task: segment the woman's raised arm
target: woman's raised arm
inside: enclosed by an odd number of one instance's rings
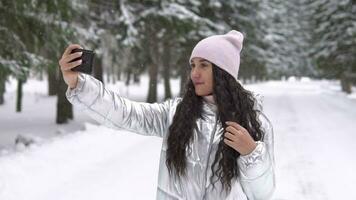
[[[112,128],[123,128],[144,135],[151,135],[163,137],[167,133],[170,122],[169,121],[174,116],[170,116],[174,113],[171,109],[175,109],[178,99],[168,100],[162,103],[147,103],[135,102],[122,97],[118,94],[105,88],[102,82],[89,75],[79,73],[76,87],[72,89],[73,88],[68,87],[66,94],[68,100],[74,105],[78,106],[91,117],[102,124]]]

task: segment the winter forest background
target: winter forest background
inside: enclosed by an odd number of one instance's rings
[[[0,90],[0,104],[4,104],[5,83],[10,76],[16,78],[18,83],[17,94],[17,111],[21,111],[22,88],[29,77],[48,78],[48,95],[58,95],[57,123],[65,123],[72,118],[72,108],[64,98],[65,85],[58,72],[58,61],[64,48],[71,43],[78,43],[89,49],[95,50],[97,57],[93,76],[108,83],[123,79],[127,85],[139,82],[141,73],[148,73],[150,82],[146,102],[155,102],[157,98],[157,82],[163,80],[166,99],[172,96],[169,78],[179,77],[184,84],[188,67],[187,59],[194,45],[202,38],[214,34],[222,34],[232,29],[240,30],[246,37],[242,54],[241,80],[254,82],[291,76],[336,79],[341,81],[345,92],[351,92],[349,76],[356,73],[356,28],[355,1],[347,0],[338,1],[327,0],[311,1],[307,0],[297,1],[231,1],[210,0],[206,1],[165,0],[149,1],[100,1],[90,0],[56,1],[18,0],[16,1],[1,1],[0,7],[1,11]]]
[[[113,149],[125,137],[129,142],[137,139],[124,134],[121,138],[116,134],[96,136],[97,132],[113,132],[102,127],[92,126],[95,122],[75,110],[65,99],[66,86],[58,69],[58,61],[66,47],[72,43],[81,44],[84,48],[94,50],[96,54],[93,75],[107,86],[134,100],[156,102],[179,95],[189,72],[188,58],[194,45],[203,38],[215,34],[223,34],[232,29],[241,31],[245,37],[239,76],[239,80],[250,89],[262,93],[265,97],[266,109],[276,127],[276,152],[280,160],[280,189],[276,193],[276,199],[334,199],[343,189],[338,190],[329,185],[321,186],[325,179],[315,176],[321,166],[328,166],[329,157],[309,157],[316,141],[322,142],[326,132],[334,131],[341,134],[345,140],[340,140],[338,144],[347,148],[356,133],[350,125],[356,121],[355,85],[356,81],[356,0],[302,0],[296,1],[274,0],[252,0],[248,1],[226,0],[108,0],[54,0],[50,1],[32,0],[0,0],[0,174],[0,199],[51,199],[59,193],[49,192],[40,197],[45,188],[39,192],[30,184],[34,177],[18,174],[38,165],[19,165],[24,159],[29,163],[35,163],[37,148],[50,152],[63,162],[69,162],[62,152],[52,149],[43,139],[54,140],[58,148],[69,145],[68,140],[79,146],[80,141],[102,141],[104,147],[112,143]],[[316,131],[320,137],[310,138],[304,134],[303,140],[288,146],[283,142],[299,139],[294,135],[282,136],[285,132],[294,133],[306,132],[291,124],[297,124]],[[330,137],[324,145],[326,154],[345,155],[344,150],[354,156],[355,150],[345,149],[328,152],[327,147],[336,141]],[[86,190],[87,196],[76,196],[69,192],[65,199],[99,199]],[[113,188],[105,198],[124,197],[130,199],[141,198],[123,195]],[[48,166],[42,166],[42,172],[58,165],[59,160],[52,160]],[[298,179],[292,192],[287,187],[289,178]],[[291,147],[308,149],[299,154],[284,150]],[[79,134],[85,139],[79,139],[72,135],[62,136],[80,130],[87,130]],[[313,102],[317,105],[321,105],[320,99],[333,102],[324,106],[316,107],[307,103]],[[318,119],[319,115],[329,119],[320,119],[311,125],[301,121]],[[5,185],[16,185],[25,197]],[[356,194],[343,193],[345,199],[355,199]],[[29,143],[43,144],[32,149],[26,149]],[[339,169],[337,165],[329,176],[335,178]],[[353,162],[348,166],[354,166],[355,160],[350,161],[347,156],[340,162]],[[355,176],[351,176],[346,182],[355,185]],[[87,160],[96,154],[101,155],[98,151],[87,154]],[[158,140],[150,140],[148,144],[160,145]],[[48,179],[44,177],[36,183],[48,183]],[[15,144],[21,143],[23,148],[12,149]],[[25,176],[29,182],[18,184]],[[155,190],[146,189],[148,194],[154,194]],[[303,98],[318,94],[312,100]],[[293,165],[298,158],[302,165]],[[78,147],[78,152],[90,150]],[[143,187],[153,183],[143,181]],[[126,187],[115,181],[116,187]],[[17,170],[10,171],[14,166],[21,166]],[[103,148],[102,153],[114,150]],[[31,155],[20,159],[26,152]],[[77,190],[81,191],[79,180]],[[342,170],[352,173],[349,168]],[[345,135],[340,133],[340,126]],[[311,140],[306,144],[305,139]]]

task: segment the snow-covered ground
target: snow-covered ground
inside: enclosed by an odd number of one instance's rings
[[[0,167],[0,200],[48,200],[57,199],[61,200],[132,199],[154,199],[156,190],[159,153],[161,142],[160,138],[140,136],[123,130],[112,130],[99,125],[75,110],[75,120],[66,125],[55,125],[55,98],[46,96],[46,82],[29,80],[24,89],[24,105],[22,113],[15,113],[15,83],[11,81],[7,86],[6,103],[0,107]],[[289,81],[274,81],[246,86],[247,88],[264,96],[264,110],[274,124],[277,188],[274,196],[274,200],[347,200],[356,199],[356,191],[352,190],[356,182],[356,160],[354,156],[356,149],[352,147],[356,132],[353,126],[356,120],[356,94],[346,95],[341,93],[338,82],[303,79],[299,81],[290,78]],[[144,101],[147,89],[147,78],[143,78],[141,85],[134,85],[127,88],[121,83],[108,86],[133,100]],[[40,142],[27,148],[20,146],[13,150],[14,140],[17,134],[30,135],[41,138]],[[173,93],[177,95],[179,81],[173,80]],[[162,85],[159,85],[159,95],[162,96]]]

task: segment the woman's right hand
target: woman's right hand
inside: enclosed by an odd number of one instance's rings
[[[71,69],[81,64],[82,60],[81,59],[77,61],[73,62],[69,62],[76,58],[81,57],[82,53],[83,52],[78,52],[71,54],[71,51],[75,49],[83,49],[80,45],[76,44],[70,44],[65,50],[60,60],[59,61],[60,68],[62,72],[63,78],[66,84],[72,89],[76,87],[78,80],[78,78],[79,72],[73,71]]]

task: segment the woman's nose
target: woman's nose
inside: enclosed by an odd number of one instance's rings
[[[198,69],[197,68],[197,67],[193,68],[192,67],[191,73],[191,77],[194,78],[199,78],[200,77],[200,73]]]

